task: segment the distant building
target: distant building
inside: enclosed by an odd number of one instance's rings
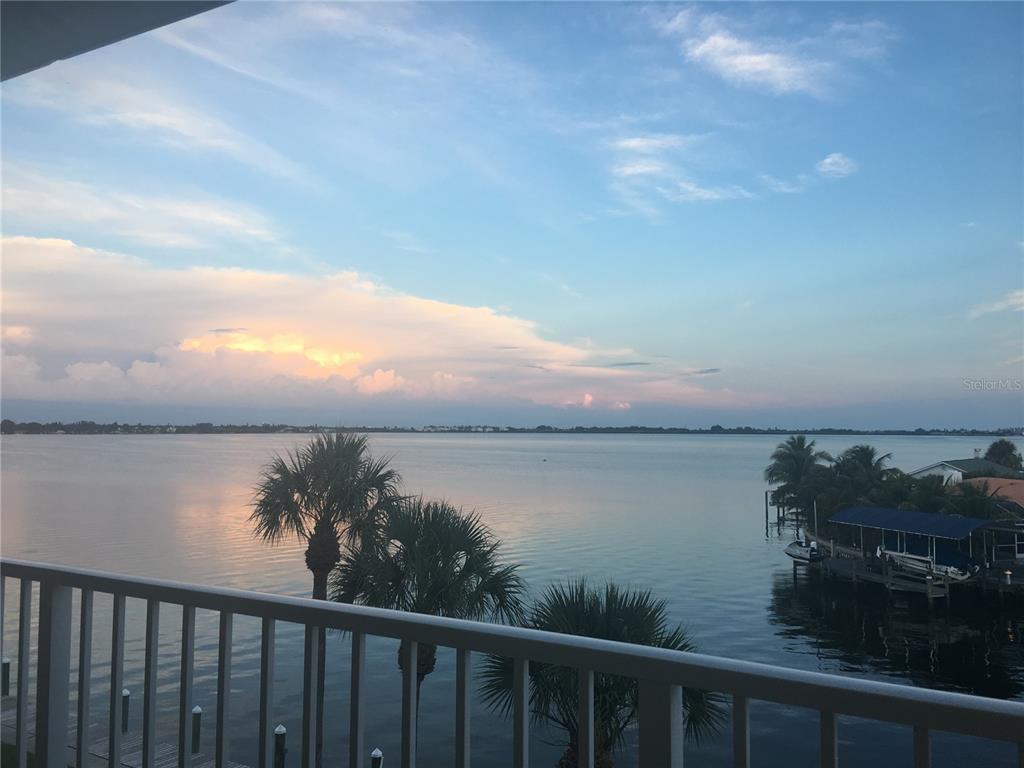
[[[982,476],[1012,479],[1024,479],[1024,473],[1016,471],[986,459],[976,457],[967,459],[958,459],[941,461],[913,471],[908,474],[912,477],[923,477],[931,475],[943,476],[948,482],[961,483],[967,477],[975,477]]]

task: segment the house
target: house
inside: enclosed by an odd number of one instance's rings
[[[945,460],[907,473],[912,477],[923,477],[931,475],[941,476],[951,483],[962,483],[966,477],[985,476],[1012,479],[1024,479],[1024,473],[1016,471],[992,461],[982,458],[976,458]]]

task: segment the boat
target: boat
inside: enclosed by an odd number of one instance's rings
[[[967,581],[977,575],[980,569],[979,564],[966,557],[961,558],[955,563],[937,563],[931,557],[883,549],[879,548],[877,554],[887,560],[891,568],[922,579],[931,576],[935,578],[944,578],[950,581],[959,582]]]
[[[820,562],[823,558],[823,554],[819,551],[816,542],[803,541],[798,539],[789,544],[785,549],[785,553],[797,563],[807,564]]]

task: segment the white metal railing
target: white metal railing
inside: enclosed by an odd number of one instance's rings
[[[530,660],[575,668],[579,674],[579,765],[592,768],[594,759],[594,672],[637,678],[639,685],[639,757],[642,768],[677,768],[682,765],[683,723],[681,687],[685,686],[732,695],[734,767],[750,767],[748,703],[752,699],[819,710],[822,768],[837,766],[838,716],[845,715],[912,726],[914,768],[930,766],[930,730],[947,731],[1014,743],[1024,767],[1024,704],[790,669],[749,662],[547,632],[239,590],[199,586],[7,559],[0,562],[2,576],[20,580],[16,739],[19,768],[26,768],[29,637],[33,581],[40,585],[37,651],[36,764],[42,768],[65,768],[72,620],[72,589],[81,589],[78,695],[77,768],[85,767],[90,682],[93,593],[113,595],[109,730],[109,768],[120,768],[121,726],[120,694],[123,682],[125,598],[147,600],[145,648],[142,768],[154,768],[156,679],[160,604],[182,605],[182,627],[178,767],[192,767],[191,699],[196,608],[220,614],[215,768],[227,768],[227,693],[230,689],[232,620],[235,613],[262,619],[258,768],[273,767],[273,652],[276,621],[305,626],[301,766],[309,768],[315,764],[318,645],[321,627],[351,632],[350,768],[363,768],[365,636],[404,639],[401,767],[414,768],[417,643],[457,648],[455,725],[456,766],[469,767],[471,658],[474,651],[514,658],[513,766],[525,768],[528,762]]]

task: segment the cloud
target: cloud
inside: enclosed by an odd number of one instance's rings
[[[742,23],[719,13],[703,13],[692,7],[658,19],[656,24],[661,34],[677,41],[685,59],[735,86],[759,89],[775,94],[805,94],[821,98],[827,96],[834,82],[841,75],[845,62],[882,58],[898,36],[897,32],[881,21],[836,21],[823,31],[793,39],[763,34],[750,29],[749,18]]]
[[[162,82],[145,78],[139,71],[121,67],[110,73],[96,67],[77,61],[71,64],[60,62],[20,78],[4,88],[4,99],[24,105],[66,113],[81,124],[119,127],[136,133],[152,141],[179,149],[217,154],[274,176],[306,184],[312,183],[307,172],[268,144],[251,137],[199,106],[188,102],[186,98],[173,92]]]
[[[998,313],[1006,311],[1024,311],[1024,289],[1019,289],[1008,292],[1003,298],[987,303],[978,305],[971,309],[968,316],[972,319],[976,319],[989,314]]]
[[[395,291],[352,272],[306,275],[223,267],[166,268],[132,256],[85,248],[66,240],[11,237],[3,239],[4,275],[2,298],[4,325],[17,339],[4,341],[3,376],[4,398],[37,400],[152,403],[213,406],[241,402],[270,406],[335,407],[363,402],[368,398],[438,399],[462,403],[560,405],[573,402],[600,410],[621,403],[706,404],[747,403],[760,397],[696,386],[671,364],[606,368],[598,362],[632,354],[582,342],[572,344],[546,339],[532,322],[487,308],[450,304]]]
[[[776,178],[767,174],[763,174],[759,176],[759,180],[771,191],[784,194],[794,194],[802,192],[806,189],[808,181],[807,177],[803,175],[795,182],[790,182]]]
[[[612,168],[612,175],[619,177],[629,177],[651,175],[661,175],[665,173],[666,167],[661,163],[656,161],[646,160],[624,163],[617,165]]]
[[[609,143],[616,149],[630,152],[647,153],[660,153],[674,149],[678,149],[693,143],[701,137],[697,136],[674,134],[650,134],[652,135],[625,137],[614,140]]]
[[[816,168],[819,174],[831,178],[843,178],[852,174],[858,170],[858,165],[855,161],[841,153],[831,153],[817,163]]]
[[[678,180],[671,186],[657,188],[666,199],[678,202],[709,202],[739,199],[750,199],[756,196],[740,186],[716,187],[705,187],[688,180]]]
[[[137,244],[179,248],[208,247],[229,240],[258,245],[283,245],[267,218],[247,206],[200,194],[151,195],[122,191],[52,176],[32,168],[8,163],[4,167],[2,198],[6,228],[49,228],[54,221],[94,226],[105,234],[113,234]]]

